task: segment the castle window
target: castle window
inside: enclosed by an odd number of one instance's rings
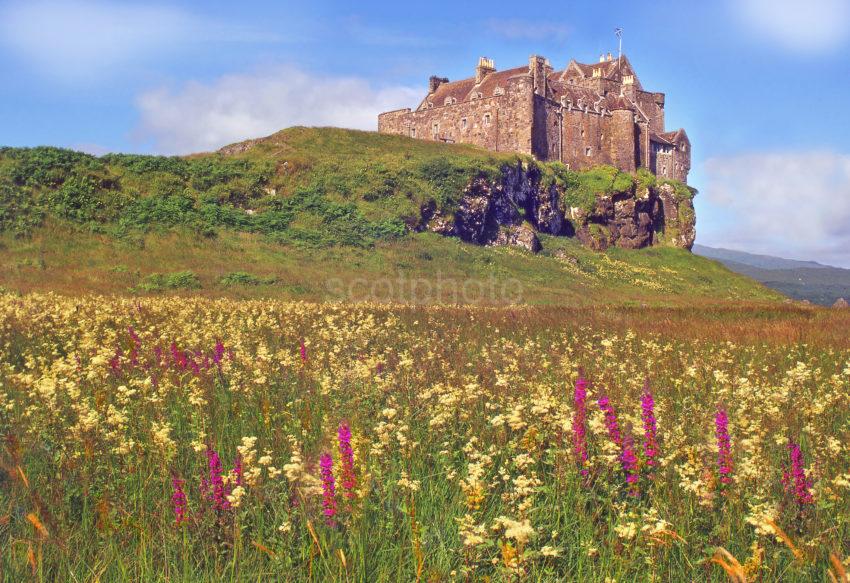
[[[411,137],[416,138],[416,128],[411,128]]]
[[[590,147],[586,147],[588,148],[585,148],[585,155],[589,157],[590,155],[591,157],[592,150]]]
[[[582,127],[580,131],[580,136],[583,137],[584,137],[585,133],[585,131]]]
[[[489,126],[491,121],[491,116],[489,113],[484,115],[483,120],[484,126]]]
[[[462,129],[466,129],[467,127],[467,118],[462,118],[461,123],[461,127]]]
[[[432,133],[434,137],[438,137],[437,136],[439,133],[439,125],[438,123],[434,123],[432,126]]]

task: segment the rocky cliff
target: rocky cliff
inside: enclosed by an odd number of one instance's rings
[[[655,245],[666,245],[691,249],[695,238],[695,215],[692,201],[693,191],[681,184],[638,179],[614,180],[588,197],[576,197],[569,184],[563,184],[546,176],[537,164],[519,161],[515,164],[503,166],[499,176],[478,176],[469,183],[452,217],[442,213],[432,204],[423,205],[418,228],[457,237],[467,242],[484,245],[514,245],[536,252],[542,248],[537,233],[578,238],[582,243],[595,250],[603,250],[611,246],[634,249]]]

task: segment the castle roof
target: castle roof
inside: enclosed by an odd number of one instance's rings
[[[582,108],[586,106],[597,111],[603,108],[608,111],[627,110],[639,112],[639,108],[629,99],[614,94],[600,95],[595,89],[587,87],[582,84],[574,84],[567,80],[578,76],[583,79],[593,77],[593,71],[598,69],[603,78],[621,81],[623,75],[635,75],[631,65],[626,56],[621,56],[621,61],[615,60],[591,64],[581,64],[573,59],[563,71],[553,71],[548,74],[549,96],[557,101],[567,100],[575,107]],[[503,88],[513,79],[529,76],[529,69],[526,65],[514,68],[488,73],[480,83],[476,83],[475,77],[440,84],[433,94],[427,95],[420,104],[419,109],[427,107],[429,103],[435,107],[470,101],[477,98],[489,98],[495,96],[497,88]]]
[[[584,79],[593,78],[595,71],[598,71],[598,77],[618,81],[622,81],[623,76],[630,75],[635,77],[635,84],[639,90],[640,86],[630,62],[626,56],[623,55],[618,58],[612,60],[589,64],[580,63],[573,59],[560,75],[560,80],[565,80],[573,74],[576,74]]]
[[[685,131],[686,130],[680,128],[678,130],[660,133],[651,133],[649,138],[653,141],[664,144],[674,146],[678,145],[684,141],[690,142]]]
[[[427,96],[423,103],[430,102],[436,107],[445,105],[447,99],[457,102],[469,101],[474,98],[476,93],[480,93],[482,98],[494,96],[497,87],[503,87],[509,79],[528,75],[528,67],[526,66],[490,73],[477,85],[474,77],[447,83],[441,84],[433,94]]]

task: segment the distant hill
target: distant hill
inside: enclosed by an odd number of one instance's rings
[[[825,265],[811,261],[800,261],[719,248],[713,248],[695,244],[693,250],[696,254],[719,261],[732,271],[753,278],[767,286],[795,299],[805,300],[824,305],[831,305],[839,298],[850,298],[850,270]]]

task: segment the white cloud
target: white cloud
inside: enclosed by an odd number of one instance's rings
[[[712,158],[705,162],[705,186],[701,191],[715,221],[700,237],[700,242],[787,257],[818,260],[827,263],[850,267],[850,155],[825,152],[757,154]]]
[[[0,7],[0,43],[35,67],[40,73],[61,81],[91,81],[108,73],[153,57],[169,55],[181,47],[208,41],[242,41],[273,40],[274,37],[234,25],[218,23],[171,6],[141,3],[118,3],[99,0],[34,0],[27,2],[8,2]]]
[[[794,52],[807,53],[818,53],[837,49],[845,43],[850,35],[850,3],[846,0],[730,0],[733,11],[752,33],[761,41],[776,43],[786,49]]]
[[[320,77],[290,66],[281,66],[250,73],[224,76],[208,84],[190,82],[175,90],[163,87],[142,94],[136,102],[142,118],[135,134],[140,140],[151,141],[156,151],[163,153],[185,153],[214,149],[239,140],[266,135],[283,128],[295,125],[332,126],[376,130],[378,112],[414,105],[425,91],[400,86],[376,89],[363,79],[353,78]]]
[[[498,19],[494,18],[487,21],[487,27],[491,32],[512,40],[533,40],[537,41],[546,39],[563,40],[567,38],[572,31],[571,27],[565,24],[546,21],[532,21],[517,19]]]

